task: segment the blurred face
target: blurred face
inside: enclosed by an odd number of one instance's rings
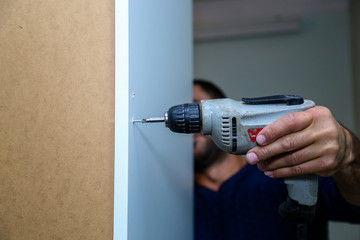
[[[194,162],[195,172],[203,172],[206,168],[210,166],[214,163],[220,160],[223,153],[215,144],[212,139],[210,135],[205,136],[199,133],[194,134]],[[194,85],[193,90],[193,101],[200,104],[200,100],[204,100],[213,99],[198,85]]]

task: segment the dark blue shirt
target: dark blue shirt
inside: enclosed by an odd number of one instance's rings
[[[297,228],[296,224],[286,221],[279,215],[278,210],[279,205],[286,199],[287,195],[286,187],[282,180],[273,179],[266,176],[254,165],[246,165],[244,168],[222,184],[218,192],[213,191],[198,185],[195,186],[195,240],[273,240],[286,240],[297,239]],[[360,223],[360,208],[348,204],[342,197],[338,191],[332,178],[325,178],[319,177],[319,195],[316,210],[316,214],[314,222],[308,225],[308,239],[324,240],[328,238],[327,224],[328,220],[345,221],[356,223]]]

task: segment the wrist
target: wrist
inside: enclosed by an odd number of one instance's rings
[[[340,124],[341,130],[341,137],[342,141],[339,141],[340,147],[343,149],[339,151],[337,158],[338,162],[342,163],[339,169],[340,171],[349,167],[353,167],[354,166],[359,165],[359,158],[360,142],[358,138],[349,130],[345,127],[341,125]]]
[[[351,204],[358,206],[360,206],[360,191],[359,193],[360,185],[360,142],[358,138],[349,130],[343,127],[343,133],[345,140],[344,144],[345,151],[344,149],[343,157],[344,157],[342,166],[338,170],[333,176],[333,177],[340,192],[345,199]]]
[[[344,130],[347,136],[350,146],[348,150],[349,150],[348,157],[349,165],[354,166],[352,167],[360,168],[360,141],[358,137],[348,129],[344,128]]]

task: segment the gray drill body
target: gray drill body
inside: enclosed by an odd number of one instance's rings
[[[205,135],[211,135],[217,146],[224,151],[232,154],[243,155],[248,151],[256,146],[256,136],[265,126],[286,115],[289,113],[303,111],[315,106],[314,102],[310,100],[304,100],[304,103],[296,105],[288,105],[284,103],[276,104],[259,104],[257,105],[247,104],[241,101],[237,101],[230,99],[214,99],[212,100],[205,100],[201,101],[201,115],[202,133]],[[317,203],[318,181],[317,175],[306,175],[305,176],[291,177],[284,180],[287,187],[289,197],[302,205],[309,206],[313,206]]]
[[[173,106],[166,112],[164,117],[160,118],[151,118],[140,120],[133,120],[133,123],[138,122],[148,123],[155,122],[165,122],[165,126],[175,133],[195,133],[202,132],[203,135],[211,135],[216,145],[222,150],[231,154],[243,155],[256,146],[256,137],[263,128],[273,122],[289,113],[303,111],[315,106],[314,102],[310,100],[303,100],[302,96],[292,95],[276,95],[274,96],[255,98],[243,98],[241,102],[230,99],[219,99],[205,100],[201,101],[201,105],[194,103],[187,103]],[[288,198],[280,205],[279,210],[280,214],[285,218],[292,221],[300,223],[311,222],[315,214],[315,206],[317,201],[318,183],[318,179],[316,175],[305,175],[303,176],[291,177],[284,179],[288,192]]]

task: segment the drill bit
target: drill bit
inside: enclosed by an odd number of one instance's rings
[[[163,117],[156,117],[152,118],[142,119],[142,123],[150,123],[161,122],[165,122],[165,118]]]
[[[165,122],[165,117],[155,117],[153,118],[136,119],[133,119],[132,122],[135,123],[152,123],[161,122]]]

